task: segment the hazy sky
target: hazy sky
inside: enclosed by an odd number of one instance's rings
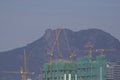
[[[115,37],[120,40],[120,0],[0,0],[0,52],[24,46],[27,44],[32,42],[38,39],[44,34],[45,30],[49,28],[54,29],[62,27],[63,28],[67,28],[72,30],[75,31],[91,28],[98,28],[103,30],[111,34]]]

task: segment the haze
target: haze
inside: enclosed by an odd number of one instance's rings
[[[116,38],[120,40],[120,0],[0,0],[0,52],[9,50],[20,47],[24,46],[40,38],[44,33],[46,29],[51,28],[49,29],[66,28],[70,29],[74,31],[84,30],[82,29],[96,28],[101,29],[109,33],[115,37]]]

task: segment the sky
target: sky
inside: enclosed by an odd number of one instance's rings
[[[28,44],[33,42],[38,39],[44,34],[46,29],[54,29],[52,30],[59,28],[67,28],[71,30],[76,31],[93,28],[97,28],[109,33],[116,38],[120,40],[120,0],[0,0],[0,52],[1,52],[17,48],[22,47]]]

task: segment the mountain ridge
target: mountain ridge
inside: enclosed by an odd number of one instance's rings
[[[0,53],[0,66],[1,64],[0,70],[18,70],[21,68],[19,67],[23,65],[23,55],[24,49],[26,49],[28,65],[28,68],[32,71],[36,71],[34,72],[39,73],[39,68],[42,67],[43,64],[49,62],[49,55],[47,55],[47,51],[50,50],[55,40],[56,31],[61,30],[65,30],[67,37],[68,41],[72,51],[75,50],[76,50],[76,53],[77,57],[88,55],[88,53],[82,52],[79,51],[82,50],[86,50],[86,48],[84,48],[84,46],[90,44],[94,46],[93,50],[94,49],[102,49],[100,48],[109,49],[116,49],[116,51],[114,52],[105,52],[106,59],[109,61],[113,61],[115,62],[119,60],[120,56],[120,42],[119,40],[115,38],[109,33],[104,32],[103,30],[97,29],[93,28],[95,29],[91,29],[76,31],[77,32],[67,29],[54,29],[56,30],[48,29],[46,30],[44,35],[40,38],[32,43],[26,45],[26,46],[19,48],[15,49],[5,52]],[[60,45],[59,45],[61,49],[63,56],[64,59],[69,59],[70,53],[67,48],[66,43],[65,41],[63,32],[61,32],[61,34],[59,36],[59,41]],[[57,46],[55,46],[54,54],[53,58],[54,60],[59,58],[59,54],[57,48]],[[95,56],[99,54],[93,53],[93,56]]]

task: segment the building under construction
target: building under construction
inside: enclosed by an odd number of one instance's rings
[[[105,56],[101,55],[99,55],[99,57],[98,55],[94,61],[91,56],[86,56],[81,58],[81,57],[77,59],[78,60],[74,62],[70,61],[67,61],[63,60],[53,61],[52,64],[48,63],[44,64],[43,69],[43,80],[106,80],[106,65]]]
[[[88,56],[82,57],[77,58],[76,61],[73,61],[73,57],[75,56],[75,52],[73,51],[71,51],[69,43],[67,39],[67,36],[64,30],[58,30],[56,33],[56,38],[54,43],[48,54],[49,54],[50,60],[50,62],[49,63],[45,63],[43,66],[42,75],[43,79],[41,80],[106,80],[106,63],[105,56],[102,54],[101,54],[94,59],[93,60],[92,53],[93,51],[102,53],[106,50],[104,49],[100,49],[92,50],[92,46],[85,46],[89,48],[90,49],[86,51],[90,54]],[[64,34],[65,40],[66,41],[68,50],[71,54],[70,58],[72,59],[68,60],[63,60],[62,57],[61,50],[60,52],[59,37],[61,32],[65,33]],[[60,57],[60,59],[55,61],[52,60],[53,53],[55,46],[56,45],[57,45]]]
[[[51,65],[48,63],[45,64],[43,70],[43,80],[69,80],[67,79],[75,80],[75,76],[77,76],[77,64],[73,62],[62,60],[60,61],[56,61],[52,63],[52,67],[52,71],[50,71],[50,67]]]
[[[103,55],[97,56],[95,60],[93,60],[91,56],[87,56],[82,58],[78,58],[77,61],[78,68],[77,71],[78,80],[106,80],[106,64],[105,57]]]

